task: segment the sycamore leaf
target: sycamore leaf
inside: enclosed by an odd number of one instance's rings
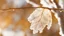
[[[33,34],[35,34],[39,32],[40,33],[42,33],[44,28],[45,28],[47,24],[47,28],[50,29],[52,22],[52,17],[50,11],[51,10],[39,8],[35,8],[37,9],[31,14],[30,15],[28,18],[28,20],[31,24],[30,29],[33,30]]]

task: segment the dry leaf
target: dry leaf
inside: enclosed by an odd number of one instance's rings
[[[37,8],[36,9],[28,18],[28,20],[31,24],[30,29],[33,30],[33,34],[38,33],[38,30],[41,34],[43,31],[43,30],[46,26],[47,24],[47,28],[50,29],[52,22],[52,17],[50,12],[51,11],[47,9]]]

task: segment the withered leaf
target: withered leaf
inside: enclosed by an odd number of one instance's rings
[[[36,8],[35,12],[34,10],[32,14],[30,14],[29,18],[28,16],[28,20],[31,24],[30,29],[33,30],[33,34],[34,34],[38,33],[39,30],[39,34],[40,32],[41,34],[46,26],[47,24],[47,28],[50,29],[52,22],[52,20],[51,11],[47,9],[37,8]]]

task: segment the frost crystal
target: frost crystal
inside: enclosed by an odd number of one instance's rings
[[[30,29],[33,30],[33,34],[35,34],[39,32],[40,33],[42,33],[44,28],[45,28],[47,24],[47,29],[50,29],[52,22],[52,20],[51,11],[47,9],[37,8],[36,7],[35,12],[34,10],[32,14],[30,14],[30,17],[29,15],[28,20],[31,24]]]

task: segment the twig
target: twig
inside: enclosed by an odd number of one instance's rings
[[[64,9],[54,8],[42,7],[23,7],[21,8],[14,8],[4,9],[0,9],[1,10],[8,10],[19,9],[24,9],[35,8],[41,8],[53,10],[64,10]]]

